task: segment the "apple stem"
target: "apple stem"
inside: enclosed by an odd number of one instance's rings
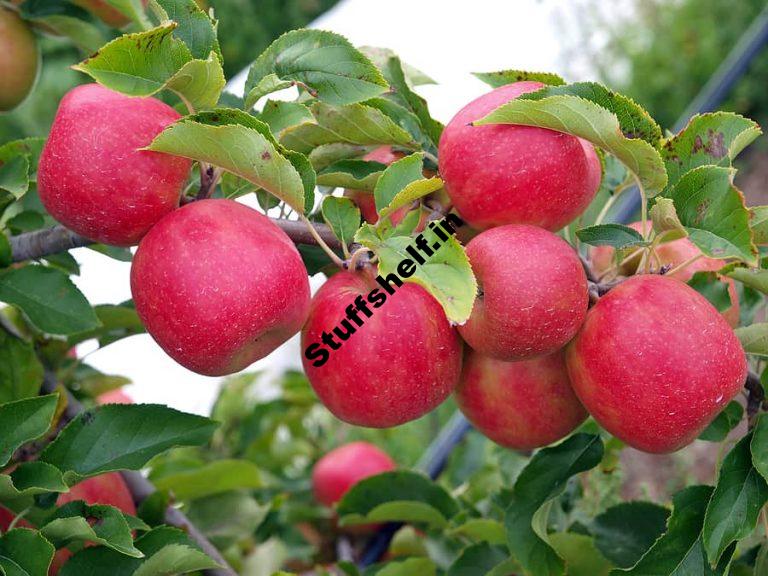
[[[667,275],[671,275],[676,273],[686,268],[690,265],[704,256],[704,253],[699,253],[679,265],[672,268],[666,272]]]
[[[197,200],[209,199],[215,190],[221,175],[221,170],[201,161],[199,164],[200,174],[200,187],[195,199]]]
[[[323,249],[332,261],[340,268],[344,269],[344,263],[332,249],[326,243],[320,235],[312,222],[311,222],[302,214],[298,214],[299,218],[304,222],[315,241],[320,248]]]
[[[357,270],[365,266],[370,260],[366,258],[370,251],[367,247],[358,247],[354,251],[349,259],[346,263],[347,269],[352,270]]]

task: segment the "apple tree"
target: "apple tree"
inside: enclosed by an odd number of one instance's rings
[[[0,108],[11,111],[34,88],[38,34],[62,35],[84,50],[77,70],[90,80],[64,96],[48,136],[0,143],[0,397],[0,574],[10,576],[245,574],[628,576],[768,575],[768,420],[766,399],[768,206],[747,207],[734,182],[734,159],[761,131],[753,121],[724,111],[698,115],[678,134],[667,133],[630,98],[592,82],[567,83],[556,74],[513,70],[476,73],[490,91],[467,105],[445,126],[433,118],[418,86],[434,81],[386,48],[356,47],[335,32],[299,29],[286,33],[253,59],[243,96],[226,93],[215,15],[192,0],[27,0],[0,3]],[[175,362],[200,374],[225,377],[209,418],[158,405],[136,404],[121,390],[127,378],[98,371],[76,352],[83,342],[99,349],[146,331]],[[644,454],[691,454],[691,444],[716,455],[707,484],[681,473],[667,496],[622,498],[623,466]],[[71,281],[80,268],[71,250],[84,247],[131,265],[131,301],[92,305]],[[248,368],[299,333],[303,370],[273,375]],[[443,474],[436,478],[435,451],[446,451],[446,430],[464,418],[475,429],[452,449]],[[613,222],[614,209],[636,193],[641,199],[637,221]],[[328,279],[313,296],[308,279],[317,273]]]

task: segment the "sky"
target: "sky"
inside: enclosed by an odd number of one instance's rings
[[[344,0],[320,18],[311,26],[344,34],[353,44],[392,48],[406,62],[426,72],[438,84],[419,87],[419,92],[428,100],[432,114],[445,123],[464,105],[487,90],[486,86],[470,73],[510,69],[557,72],[567,76],[561,57],[562,22],[569,20],[578,4],[538,0],[478,0],[472,3],[441,0],[389,0],[383,3],[364,0]],[[127,376],[134,383],[125,390],[135,401],[161,403],[189,412],[207,414],[217,394],[220,379],[197,375],[176,364],[156,345],[149,335],[144,334],[125,339],[96,352],[94,343],[86,343],[77,350],[80,355],[87,355],[87,362],[103,372]],[[131,297],[129,283],[130,266],[84,248],[72,252],[81,265],[81,276],[73,278],[92,304],[123,302]],[[251,366],[250,370],[266,370],[277,373],[287,368],[300,368],[302,360],[297,336],[270,355]],[[230,84],[231,91],[242,93],[245,78],[243,73]],[[313,292],[323,283],[322,275],[310,279]]]

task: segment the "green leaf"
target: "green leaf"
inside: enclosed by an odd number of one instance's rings
[[[31,496],[53,492],[68,492],[69,488],[64,481],[61,471],[51,465],[40,462],[23,462],[9,474],[0,474],[0,500],[10,500],[25,496]]]
[[[34,349],[33,345],[0,329],[0,369],[0,404],[37,395],[43,380],[43,367]]]
[[[12,530],[0,537],[0,572],[5,571],[6,576],[46,576],[55,551],[54,547],[40,534],[31,530],[23,529]]]
[[[768,357],[768,323],[756,323],[749,326],[737,328],[735,332],[740,341],[742,346],[747,354],[750,354],[763,357]]]
[[[735,401],[731,401],[699,436],[699,439],[711,442],[721,442],[725,440],[730,432],[741,422],[744,412],[742,405]]]
[[[500,71],[479,73],[471,73],[477,78],[494,88],[517,82],[524,81],[540,82],[547,85],[556,86],[565,85],[565,80],[557,74],[545,72],[534,72],[519,70],[504,70]]]
[[[423,169],[423,153],[415,153],[394,162],[386,168],[381,176],[378,180],[374,189],[374,195],[377,212],[380,212],[389,206],[397,194],[403,190],[410,184],[419,180],[423,179],[422,173]]]
[[[387,75],[385,69],[390,59],[398,57],[393,50],[386,48],[367,46],[362,46],[358,49],[365,54],[379,69],[383,71],[386,79],[391,83],[391,79]],[[437,84],[437,82],[422,71],[415,68],[406,63],[401,63],[405,78],[409,86],[416,86],[428,84]]]
[[[269,73],[258,81],[247,94],[247,99],[244,103],[244,108],[248,110],[254,106],[262,97],[275,92],[289,88],[296,84],[292,81],[282,80],[277,74]]]
[[[345,159],[334,163],[318,173],[317,183],[322,186],[337,187],[343,187],[358,190],[373,191],[378,180],[387,166],[378,162],[350,159]]]
[[[752,235],[749,226],[749,214],[744,204],[744,197],[732,184],[733,169],[710,166],[703,166],[687,172],[666,195],[673,200],[679,219],[688,231],[690,240],[700,248],[705,255],[715,258],[737,258],[755,266],[757,251],[752,241]]]
[[[207,13],[201,9],[194,0],[156,0],[160,10],[160,20],[173,20],[177,25],[174,31],[174,36],[185,43],[193,57],[199,59],[207,59],[212,52],[221,60],[221,54],[216,31],[217,23],[209,17]]]
[[[15,450],[24,444],[40,437],[49,430],[56,410],[58,399],[58,394],[52,394],[5,403],[0,405],[0,468],[8,463]]]
[[[180,95],[187,104],[195,111],[214,108],[217,104],[226,82],[223,69],[216,53],[212,52],[204,59],[197,59],[189,61],[170,78],[164,87]]]
[[[268,100],[259,114],[258,118],[267,124],[274,135],[279,136],[282,131],[290,127],[309,122],[314,122],[314,117],[308,107],[301,103]]]
[[[423,178],[415,181],[408,184],[393,197],[387,206],[380,211],[380,217],[384,219],[398,209],[409,206],[419,199],[437,191],[443,188],[443,180],[437,177]]]
[[[580,433],[570,437],[558,445],[542,449],[535,454],[517,478],[506,513],[505,522],[510,550],[526,572],[539,576],[552,576],[564,574],[564,562],[547,541],[546,536],[539,524],[546,519],[547,503],[560,494],[571,477],[599,465],[603,455],[603,446],[599,436]]]
[[[277,143],[265,123],[242,111],[231,109],[218,109],[186,117],[169,126],[157,136],[148,149],[189,158],[218,166],[268,191],[301,213],[312,208],[315,174],[307,158],[302,155],[285,149]]]
[[[311,150],[309,157],[311,163],[316,170],[322,170],[330,166],[339,161],[357,158],[375,149],[375,146],[359,145],[341,142],[322,144]]]
[[[423,235],[432,250],[436,250],[422,265],[418,265],[413,275],[402,280],[421,285],[440,303],[450,321],[459,324],[463,323],[469,318],[477,292],[477,283],[464,249],[458,241],[451,235],[447,241],[442,241],[429,227],[424,230]],[[380,238],[372,226],[364,224],[355,236],[355,240],[375,252],[379,259],[379,273],[384,276],[396,271],[402,261],[414,259],[406,250],[413,244],[413,238],[402,236],[395,236],[384,239]]]
[[[207,418],[183,413],[163,405],[107,405],[80,413],[40,455],[40,460],[53,465],[65,472],[65,477],[70,484],[86,477],[117,470],[139,470],[153,457],[174,446],[197,446],[206,444],[218,424]]]
[[[359,482],[350,489],[338,504],[337,511],[342,524],[361,524],[386,521],[411,521],[424,522],[436,527],[443,527],[452,516],[458,512],[458,504],[443,488],[422,474],[410,471],[394,471],[367,478]]]
[[[761,133],[759,126],[751,120],[730,112],[714,112],[694,116],[678,134],[661,143],[660,150],[669,176],[668,187],[673,187],[687,171],[701,166],[710,165],[729,167],[737,155]]]
[[[758,472],[762,475],[764,479],[768,481],[768,417],[761,415],[757,421],[753,432],[753,436],[750,447],[753,465]]]
[[[486,543],[480,543],[471,545],[465,548],[447,570],[446,576],[487,576],[493,569],[502,564],[506,564],[511,561],[509,553],[502,547],[496,546],[492,546]]]
[[[50,1],[23,2],[19,7],[22,18],[32,22],[58,35],[67,37],[82,51],[89,54],[93,53],[106,42],[105,36],[98,27],[87,21],[88,15],[84,10],[68,2]]]
[[[701,536],[707,504],[712,494],[712,488],[708,486],[691,486],[677,493],[673,498],[673,511],[669,519],[666,533],[659,538],[642,558],[630,570],[613,570],[610,576],[655,576],[659,575],[678,576],[725,576],[730,560],[729,556],[725,555],[715,571],[709,566]],[[731,547],[730,554],[734,553]]]
[[[615,248],[620,249],[632,246],[645,245],[646,243],[642,235],[634,229],[624,225],[616,224],[602,224],[581,229],[576,232],[577,237],[584,243],[594,246],[607,245]]]
[[[256,530],[265,520],[271,509],[271,505],[260,505],[254,498],[244,491],[232,491],[192,501],[188,509],[188,518],[212,543],[221,549],[225,549],[239,541],[253,534]]]
[[[344,105],[359,102],[378,95],[387,90],[387,83],[373,63],[361,52],[353,47],[343,36],[327,31],[299,29],[288,32],[277,39],[261,54],[251,67],[246,84],[246,108],[251,108],[264,92],[263,88],[259,91],[253,91],[268,75],[273,74],[283,81],[298,82],[308,87],[316,97],[333,105]]]
[[[0,190],[10,193],[15,199],[19,199],[26,193],[29,188],[29,161],[27,157],[20,155],[7,160],[0,160]]]
[[[749,207],[750,217],[750,227],[752,228],[755,244],[760,245],[768,245],[768,206]]]
[[[608,576],[614,565],[604,557],[596,547],[594,539],[586,535],[574,533],[555,533],[550,535],[550,543],[557,553],[565,561],[568,576]]]
[[[89,506],[84,501],[73,501],[62,506],[40,530],[41,534],[58,548],[73,542],[93,542],[101,544],[128,556],[139,558],[143,557],[142,552],[133,546],[133,539],[130,527],[120,510],[112,506],[100,505]]]
[[[12,254],[12,249],[9,238],[6,233],[0,230],[0,268],[9,266],[12,262],[13,255]],[[0,214],[2,213],[2,209],[0,209]]]
[[[764,477],[753,467],[750,446],[753,436],[751,432],[738,443],[725,458],[720,470],[716,487],[707,508],[702,535],[704,546],[711,565],[716,566],[726,549],[731,545],[751,533],[755,527],[761,509],[768,499],[768,485]]]
[[[375,576],[437,576],[436,567],[432,560],[428,558],[414,558],[399,562],[392,562],[387,564],[381,569],[374,572]]]
[[[722,312],[728,309],[732,306],[728,284],[719,280],[717,273],[709,271],[695,272],[687,284],[704,296],[718,311]]]
[[[132,303],[128,302],[120,305],[97,305],[94,310],[100,322],[100,326],[93,330],[78,333],[69,337],[66,341],[72,346],[93,338],[97,339],[101,347],[105,346],[127,337],[145,332],[145,329]]]
[[[453,537],[458,536],[463,536],[475,542],[485,542],[498,545],[506,543],[506,531],[502,523],[492,519],[484,518],[474,518],[448,531],[448,534]]]
[[[747,286],[768,295],[768,270],[760,268],[748,268],[740,266],[728,267],[724,272],[727,276],[735,279]]]
[[[343,245],[347,246],[352,243],[355,233],[360,226],[361,218],[360,209],[348,198],[328,196],[324,199],[321,207],[323,218],[332,229],[335,235]]]
[[[665,532],[667,520],[670,514],[667,508],[650,502],[636,501],[622,503],[609,508],[604,512],[596,517],[590,529],[595,538],[595,544],[598,550],[608,559],[619,567],[626,568],[633,566],[651,547],[658,538]]]
[[[36,265],[30,265],[0,273],[0,300],[20,308],[35,327],[46,333],[66,335],[93,329],[99,326],[99,321],[87,300],[65,273],[58,270]]]
[[[257,466],[249,461],[232,459],[215,461],[198,468],[152,479],[155,486],[160,490],[170,490],[178,500],[191,500],[237,489],[255,489],[262,488],[264,484],[261,472]]]
[[[645,140],[636,137],[630,138],[624,135],[623,127],[615,113],[601,105],[578,96],[568,94],[548,96],[538,100],[528,98],[534,94],[541,96],[556,88],[548,88],[535,93],[524,95],[505,104],[473,124],[477,125],[496,124],[517,124],[541,127],[568,133],[584,138],[619,159],[638,179],[649,198],[664,191],[667,180],[666,172],[661,158],[657,150]],[[635,127],[627,126],[635,133],[652,139],[654,135],[653,124],[644,122]],[[632,120],[630,116],[624,118],[625,122]]]

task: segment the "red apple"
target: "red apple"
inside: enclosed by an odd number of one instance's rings
[[[525,81],[500,87],[471,102],[455,115],[443,131],[439,144],[439,168],[447,191],[461,217],[472,227],[482,229],[513,223],[532,224],[554,231],[568,224],[584,211],[598,190],[601,176],[601,164],[591,145],[574,136],[542,128],[506,124],[474,126],[470,123],[482,118],[498,107],[523,94],[540,89],[544,84]]]
[[[283,231],[262,214],[235,201],[219,199],[191,203],[166,216],[142,240],[132,263],[131,287],[136,309],[147,330],[162,348],[180,364],[200,374],[218,376],[237,372],[270,353],[300,330],[308,312],[310,294],[307,271],[295,246]]]
[[[113,404],[133,404],[133,399],[122,390],[120,389],[116,389],[100,395],[96,398],[96,403],[100,405]]]
[[[346,444],[331,451],[320,459],[313,468],[312,477],[313,487],[316,499],[325,506],[331,507],[339,501],[353,485],[366,478],[395,469],[396,465],[392,459],[384,452],[373,444],[361,441]]]
[[[470,318],[459,330],[465,341],[475,350],[485,355],[507,361],[524,359],[551,353],[563,347],[576,334],[586,315],[588,304],[587,279],[580,259],[569,244],[549,231],[532,226],[512,224],[484,231],[470,241],[467,247],[467,254],[478,282],[481,293],[475,301]]]
[[[54,218],[72,230],[95,241],[122,246],[134,245],[163,216],[176,208],[191,165],[188,159],[142,150],[166,127],[180,116],[173,108],[154,98],[131,98],[94,84],[75,87],[62,100],[39,162],[38,184],[41,201]]]
[[[323,404],[338,418],[355,425],[382,428],[399,425],[422,416],[443,402],[457,384],[461,367],[461,340],[450,325],[440,305],[425,289],[413,283],[406,283],[395,289],[396,284],[390,283],[391,294],[376,281],[372,271],[358,273],[341,272],[334,275],[319,290],[312,301],[309,317],[302,331],[303,364],[308,378]],[[353,310],[362,325],[355,323],[349,310]]]
[[[587,413],[572,390],[568,375],[563,351],[530,360],[507,362],[482,355],[470,350],[465,356],[461,380],[456,390],[455,397],[460,409],[471,423],[483,434],[500,445],[519,450],[529,450],[550,444],[568,435],[586,419]]]
[[[37,77],[39,56],[36,39],[29,27],[19,16],[15,11],[0,6],[0,76],[3,80],[0,90],[0,112],[12,110],[22,102],[31,91]]]
[[[104,0],[69,0],[74,4],[90,12],[95,16],[99,18],[107,24],[115,28],[120,28],[128,24],[130,20],[121,12]],[[143,5],[145,8],[149,0],[142,0]]]
[[[732,329],[712,305],[706,299],[684,283],[660,275],[639,275],[628,279],[605,295],[592,307],[582,328],[567,350],[567,366],[574,390],[585,407],[606,430],[633,447],[651,453],[673,452],[693,441],[739,391],[746,381],[747,369],[745,355]]]

